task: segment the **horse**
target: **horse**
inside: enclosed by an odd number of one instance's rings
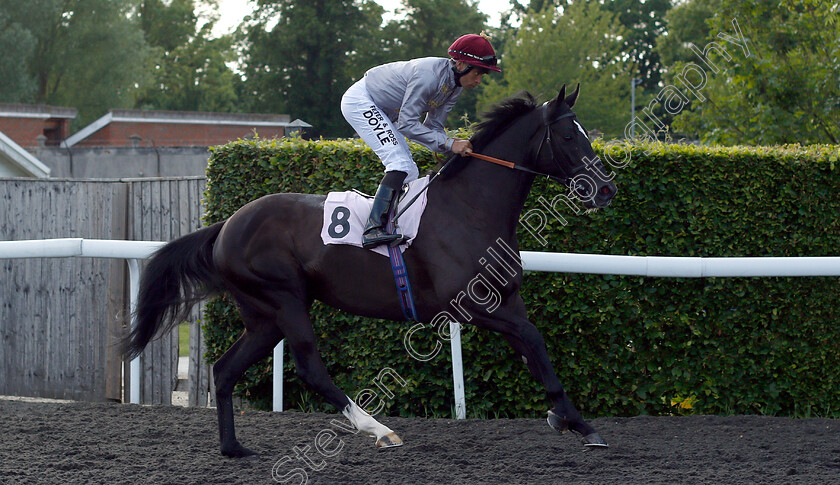
[[[282,193],[266,196],[246,204],[225,221],[201,229],[166,244],[150,258],[141,279],[134,327],[121,343],[128,359],[139,355],[151,339],[183,321],[193,305],[207,296],[226,292],[234,299],[245,327],[243,334],[213,366],[221,453],[228,457],[253,457],[256,453],[240,444],[235,437],[232,398],[233,387],[248,368],[266,356],[283,337],[289,344],[299,378],[347,417],[360,432],[375,437],[377,447],[401,446],[403,440],[392,430],[378,422],[334,384],[319,354],[309,311],[314,300],[357,315],[398,321],[406,319],[394,286],[393,270],[387,258],[356,246],[323,244],[320,235],[324,217],[325,195]],[[562,433],[571,430],[587,448],[609,446],[576,409],[555,374],[541,333],[527,318],[526,307],[519,293],[522,272],[503,277],[479,254],[502,241],[518,258],[517,225],[534,178],[541,174],[561,182],[589,208],[607,207],[617,190],[594,151],[572,108],[580,92],[580,85],[567,97],[564,84],[557,97],[541,105],[527,92],[502,101],[486,113],[471,140],[476,152],[506,161],[508,168],[466,156],[455,156],[428,188],[428,197],[419,232],[403,256],[415,298],[418,320],[428,322],[457,299],[460,311],[475,326],[500,333],[544,388],[553,406],[548,412],[547,423]],[[479,273],[487,276],[500,300],[491,307],[457,296]]]

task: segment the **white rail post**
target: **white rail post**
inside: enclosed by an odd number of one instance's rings
[[[130,294],[130,317],[132,330],[136,325],[136,317],[135,312],[138,300],[139,290],[140,270],[139,261],[136,259],[126,259],[129,270]],[[140,404],[140,358],[139,356],[131,360],[130,365],[130,403],[136,404]]]
[[[275,347],[273,353],[273,405],[272,407],[274,412],[283,412],[283,372],[284,350],[284,345],[285,339],[282,339]]]
[[[466,415],[465,393],[464,389],[463,368],[461,340],[460,324],[454,321],[450,321],[450,338],[453,374],[453,382],[455,402],[456,419],[465,419]]]

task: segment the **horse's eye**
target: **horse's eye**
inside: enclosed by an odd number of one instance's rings
[[[570,135],[566,134],[568,135],[564,135],[564,139],[568,141],[573,139],[572,135]]]

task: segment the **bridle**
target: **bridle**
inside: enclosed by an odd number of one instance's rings
[[[562,119],[577,116],[571,110],[552,119],[548,118],[548,101],[543,106],[542,118],[545,131],[535,157],[538,160],[544,146],[548,146],[550,159],[556,162],[564,175],[558,176],[541,172],[504,160],[475,152],[471,152],[468,156],[516,170],[547,178],[561,183],[575,190],[584,189],[578,182],[575,187],[571,186],[576,176],[598,160],[590,162],[568,174],[561,163],[555,159],[551,139],[551,126]],[[408,209],[431,184],[458,156],[452,156],[441,169],[432,176],[428,184],[396,214],[395,219]]]
[[[560,161],[556,159],[551,138],[551,126],[564,118],[571,118],[577,116],[571,111],[549,119],[549,101],[542,105],[543,111],[542,115],[543,125],[545,130],[535,157],[538,161],[544,146],[548,147],[550,160],[554,161],[558,166],[563,175],[559,176],[553,175],[538,171],[510,162],[496,158],[473,152],[469,156],[517,170],[544,177],[561,183],[569,187],[576,176],[582,171],[589,167],[589,164],[577,168],[569,174]],[[581,188],[579,184],[577,188]]]
[[[543,147],[548,146],[550,160],[556,163],[563,175],[559,177],[554,176],[552,179],[560,181],[568,186],[579,170],[573,171],[570,175],[559,161],[555,157],[551,136],[551,125],[556,123],[565,118],[573,118],[576,116],[574,112],[570,111],[549,120],[549,104],[547,102],[542,105],[543,111],[542,115],[543,123],[545,128],[544,135],[536,154],[535,159],[539,160]]]

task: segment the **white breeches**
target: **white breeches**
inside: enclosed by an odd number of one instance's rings
[[[385,166],[385,171],[400,171],[408,173],[404,183],[410,182],[418,178],[419,171],[412,158],[406,139],[376,105],[371,98],[367,90],[364,77],[347,90],[342,98],[341,105],[342,114],[358,134],[373,150]]]

